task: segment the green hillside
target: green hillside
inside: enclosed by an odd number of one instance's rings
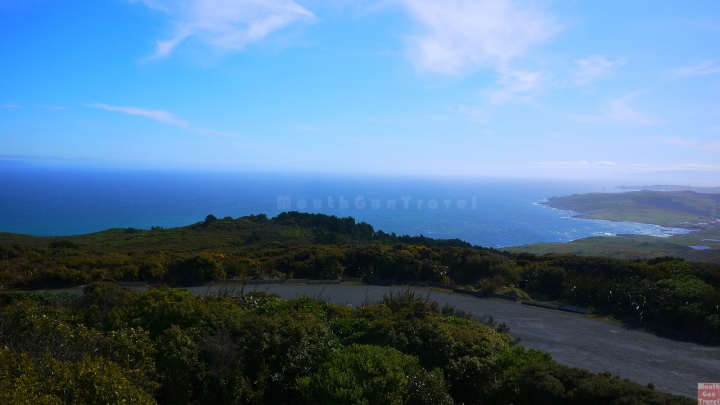
[[[137,281],[173,285],[196,285],[223,279],[324,279],[355,278],[429,282],[463,286],[467,288],[595,308],[599,315],[642,320],[662,327],[680,330],[712,340],[720,338],[720,323],[717,309],[720,305],[720,264],[687,261],[673,258],[636,260],[556,254],[544,255],[505,252],[471,245],[458,239],[445,240],[389,234],[349,218],[291,212],[269,218],[264,215],[218,219],[210,215],[202,222],[181,228],[144,230],[114,229],[92,234],[61,238],[0,234],[0,289],[34,289],[86,284],[96,281]],[[663,298],[640,304],[634,297],[656,296]]]
[[[551,198],[543,204],[554,208],[578,212],[582,217],[615,221],[628,221],[661,225],[671,227],[684,227],[691,226],[700,228],[711,227],[720,227],[720,194],[697,193],[692,191],[672,192],[647,191],[620,193],[594,193]]]
[[[545,204],[553,208],[576,211],[579,217],[618,221],[629,221],[689,229],[690,233],[673,235],[666,238],[638,235],[601,236],[585,238],[565,243],[540,243],[509,248],[513,252],[528,252],[541,255],[551,253],[572,254],[632,259],[650,259],[655,257],[672,256],[688,260],[720,263],[720,194],[698,193],[690,191],[674,192],[646,191],[620,193],[594,193],[550,198]]]

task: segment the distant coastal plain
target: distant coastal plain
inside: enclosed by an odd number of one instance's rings
[[[537,254],[554,253],[563,253],[624,258],[647,258],[663,256],[671,256],[696,261],[720,262],[720,193],[702,193],[694,191],[650,191],[642,190],[619,193],[600,193],[578,194],[550,198],[541,204],[553,208],[576,212],[575,217],[601,220],[634,222],[659,225],[663,227],[689,229],[690,233],[673,235],[666,238],[642,235],[600,235],[564,243],[541,243],[525,245],[507,249],[516,252],[529,252]]]

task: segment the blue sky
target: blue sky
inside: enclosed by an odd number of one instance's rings
[[[720,1],[672,1],[305,0],[0,0],[0,159],[39,162],[60,160],[76,164],[347,173],[486,176],[621,177],[647,172],[682,171],[720,177]]]

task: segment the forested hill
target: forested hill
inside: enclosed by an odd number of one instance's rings
[[[515,254],[473,246],[457,239],[445,240],[388,234],[351,218],[290,212],[270,218],[264,215],[218,219],[210,215],[202,222],[174,229],[113,229],[98,233],[61,238],[0,234],[0,289],[57,287],[63,285],[82,285],[96,280],[119,281],[143,281],[173,285],[199,284],[222,279],[335,279],[342,278],[387,279],[432,282],[512,295],[523,298],[567,303],[583,306],[602,315],[639,320],[720,340],[720,264],[687,261],[668,257],[644,260],[629,260],[554,254],[539,256],[526,253]]]
[[[373,243],[392,244],[400,243],[433,247],[455,247],[472,248],[471,244],[458,239],[434,239],[421,236],[400,236],[374,229],[371,225],[364,222],[357,223],[354,218],[295,212],[284,212],[270,219],[264,214],[246,216],[235,219],[228,217],[219,219],[209,214],[204,221],[188,226],[168,229],[154,227],[150,230],[130,228],[117,228],[95,233],[62,237],[39,237],[6,233],[0,233],[0,246],[21,246],[27,248],[67,248],[98,253],[140,253],[156,250],[191,253],[206,251],[251,251],[271,247],[286,247],[296,245],[339,245]]]

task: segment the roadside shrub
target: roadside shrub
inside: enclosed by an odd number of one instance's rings
[[[664,299],[657,303],[657,316],[666,324],[675,328],[689,330],[699,330],[708,321],[708,326],[713,329],[713,321],[707,318],[715,314],[710,313],[709,309],[714,306],[717,312],[717,306],[720,302],[720,294],[710,285],[695,277],[687,276],[682,278],[660,280],[656,284]]]
[[[521,286],[528,293],[538,292],[549,296],[554,299],[562,296],[564,292],[565,272],[564,268],[538,265],[534,265],[525,269],[524,276]]]
[[[453,404],[452,400],[447,394],[442,375],[439,371],[429,373],[421,368],[416,357],[404,355],[395,349],[362,345],[353,345],[336,353],[314,374],[297,380],[298,389],[306,403],[343,404],[376,404],[380,405],[413,404]]]
[[[516,400],[518,405],[553,404],[583,405],[588,404],[650,404],[654,405],[691,404],[696,403],[689,398],[678,397],[656,391],[652,389],[630,381],[614,377],[610,373],[594,374],[586,370],[564,366],[556,363],[544,363],[527,366],[520,370],[518,381],[519,395]]]
[[[201,253],[181,262],[178,266],[181,279],[188,282],[200,282],[221,279],[226,279],[226,274],[221,264],[211,255],[207,253]]]

